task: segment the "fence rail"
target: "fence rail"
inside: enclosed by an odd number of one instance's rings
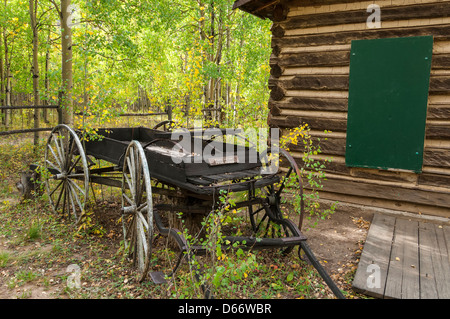
[[[40,106],[0,106],[0,110],[4,110],[9,109],[13,110],[26,109],[57,109],[60,107],[57,105],[44,105]]]
[[[57,109],[58,113],[58,124],[62,124],[62,110],[59,105],[41,105],[39,106],[0,106],[0,110],[12,110],[35,109]],[[118,116],[134,117],[147,116],[168,115],[168,120],[172,120],[172,107],[170,103],[167,106],[166,112],[150,113],[126,113],[118,114]],[[51,131],[54,127],[48,127],[46,128],[36,128],[16,130],[0,131],[0,136],[11,135],[15,134],[36,132],[47,131]],[[89,115],[82,112],[74,112],[74,115],[82,116],[84,114]]]
[[[37,105],[32,105],[30,106],[0,106],[0,110],[13,110],[34,109],[57,109],[58,111],[58,123],[62,123],[62,117],[61,108],[57,105],[43,105],[35,106]],[[0,136],[10,135],[17,134],[26,133],[39,132],[46,131],[50,131],[54,128],[52,127],[49,127],[45,128],[38,128],[24,129],[18,130],[0,131]]]
[[[36,128],[28,129],[16,130],[4,131],[0,131],[0,136],[18,134],[22,133],[41,132],[46,131],[50,131],[54,128],[52,127],[48,128]]]

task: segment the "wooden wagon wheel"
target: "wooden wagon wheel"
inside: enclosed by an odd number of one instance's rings
[[[276,174],[280,176],[280,182],[265,187],[259,191],[264,193],[259,196],[265,196],[266,201],[261,204],[253,205],[249,206],[249,216],[252,228],[255,236],[276,238],[282,238],[298,236],[297,232],[301,227],[303,216],[304,207],[302,182],[300,172],[295,161],[287,151],[281,149],[277,152],[272,152],[269,148],[266,154],[263,154],[263,158],[267,159],[263,163],[263,168],[266,169],[263,173],[268,174]],[[287,194],[289,196],[298,196],[300,211],[298,230],[283,214],[284,199],[282,198],[292,189],[299,191],[295,194]],[[283,250],[284,253],[289,253],[294,248],[291,246]]]
[[[139,281],[144,280],[150,267],[150,261],[152,250],[151,246],[153,237],[153,210],[151,180],[146,157],[143,149],[141,145],[138,141],[132,141],[128,147],[124,159],[122,186],[122,219],[125,247],[129,257],[137,268]]]
[[[66,213],[78,223],[83,215],[89,194],[89,171],[86,156],[81,142],[76,132],[66,125],[60,124],[55,127],[50,133],[45,150],[45,162],[44,166],[49,174],[46,174],[45,183],[50,203],[55,213],[65,215]]]

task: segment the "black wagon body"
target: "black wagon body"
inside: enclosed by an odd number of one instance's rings
[[[253,149],[247,146],[233,145],[202,138],[204,131],[183,131],[177,134],[141,127],[129,128],[98,129],[96,133],[104,137],[98,140],[90,140],[85,142],[86,154],[115,164],[119,167],[123,167],[124,155],[130,141],[138,141],[142,146],[145,152],[151,177],[172,185],[200,194],[206,194],[211,195],[221,189],[233,191],[241,191],[247,189],[247,183],[241,180],[261,175],[263,169],[259,154]],[[273,174],[269,176],[262,176],[256,183],[256,187],[259,188],[279,181],[279,177]],[[186,154],[185,149],[181,153],[179,145],[185,145],[190,143],[191,154]],[[226,181],[236,181],[230,185],[218,185]],[[197,143],[201,146],[201,154],[196,153]],[[208,148],[215,151],[209,152],[207,157],[203,151]],[[217,129],[218,134],[227,133],[222,129]],[[233,154],[226,153],[232,148]],[[173,160],[178,157],[179,162]]]

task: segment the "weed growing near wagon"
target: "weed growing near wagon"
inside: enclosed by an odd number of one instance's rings
[[[236,214],[236,209],[233,209],[233,197],[228,195],[225,191],[221,191],[218,208],[205,217],[202,223],[202,227],[198,234],[191,235],[185,227],[184,234],[189,246],[186,255],[189,269],[187,278],[190,283],[179,290],[173,292],[173,296],[189,297],[187,298],[218,297],[227,298],[227,296],[238,291],[237,287],[246,287],[247,279],[251,273],[255,271],[258,267],[258,263],[254,254],[239,247],[240,243],[236,242],[232,244],[226,239],[223,230],[224,226],[233,222],[233,218],[229,214]],[[193,247],[200,246],[205,250],[204,256],[198,256],[193,253]],[[197,236],[204,231],[204,237]],[[224,248],[228,246],[229,249]]]
[[[311,130],[308,124],[303,125],[287,131],[280,139],[280,147],[288,151],[292,151],[301,152],[302,157],[300,163],[303,164],[299,167],[302,178],[302,185],[298,183],[294,178],[295,176],[291,175],[287,185],[292,192],[285,197],[285,203],[293,205],[295,212],[300,215],[303,205],[308,214],[305,216],[309,219],[315,220],[314,227],[320,219],[327,218],[334,213],[337,202],[333,203],[330,208],[325,209],[321,209],[319,191],[323,190],[323,181],[327,179],[324,170],[327,164],[331,162],[333,158],[320,158],[321,148],[320,142],[321,138],[317,137],[315,143],[311,134]],[[301,187],[307,188],[309,192],[301,192]],[[331,131],[324,131],[325,135]]]

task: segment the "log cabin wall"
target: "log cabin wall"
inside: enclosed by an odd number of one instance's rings
[[[271,91],[269,103],[270,112],[268,122],[271,127],[278,127],[282,130],[308,123],[312,130],[312,136],[321,138],[322,158],[332,157],[332,163],[327,164],[326,173],[327,178],[320,198],[356,205],[440,216],[450,218],[450,1],[426,0],[383,0],[363,2],[316,0],[278,2],[274,16],[272,30],[272,55],[270,59],[271,73],[269,84]],[[426,132],[422,173],[394,170],[383,170],[346,167],[345,159],[350,51],[351,40],[417,36],[433,35],[434,40],[426,125]],[[367,9],[373,2],[381,8],[381,28],[369,28],[366,21],[370,14]],[[301,162],[302,151],[293,146],[290,151]],[[332,130],[327,135],[324,130]]]

